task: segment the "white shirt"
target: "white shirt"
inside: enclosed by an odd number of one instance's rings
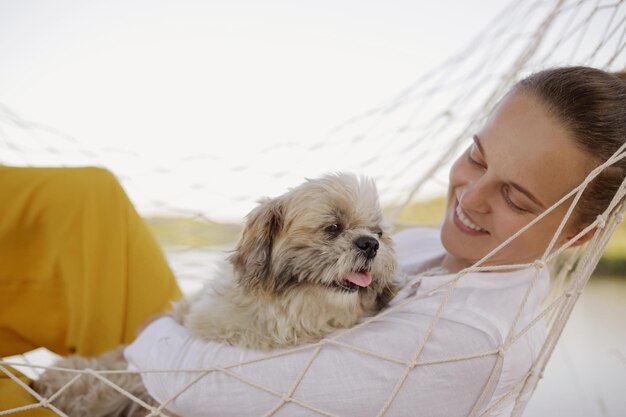
[[[540,320],[504,351],[501,366],[497,366],[498,351],[503,345],[526,292],[531,289],[526,305],[515,328],[517,334],[538,315],[548,288],[549,276],[545,269],[528,268],[511,272],[469,273],[459,278],[417,359],[418,365],[411,368],[406,365],[417,353],[449,288],[441,285],[456,279],[457,275],[430,275],[423,272],[440,264],[444,253],[437,229],[408,229],[394,236],[399,264],[398,278],[406,282],[387,310],[373,320],[347,332],[341,331],[328,337],[356,348],[330,343],[324,343],[305,372],[305,368],[316,351],[316,345],[302,346],[268,353],[194,339],[186,329],[167,317],[152,322],[125,351],[131,370],[228,368],[227,372],[216,370],[210,371],[166,406],[170,411],[184,417],[229,416],[262,416],[276,408],[275,416],[308,416],[327,415],[364,417],[377,415],[390,402],[385,416],[466,417],[478,400],[492,372],[494,380],[478,408],[482,412],[489,409],[524,377],[537,355],[545,337],[544,323]],[[143,373],[143,380],[150,394],[158,401],[165,402],[201,373],[195,372]],[[505,416],[511,412],[517,394],[513,393],[486,415]],[[483,354],[489,355],[447,362],[438,360]],[[288,400],[287,395],[303,371],[303,376]],[[377,353],[380,357],[369,355],[361,350]],[[391,399],[395,388],[398,393]]]

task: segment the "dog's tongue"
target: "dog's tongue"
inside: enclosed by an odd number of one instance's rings
[[[372,281],[372,277],[369,271],[364,271],[362,272],[351,272],[347,274],[344,278],[348,281],[353,283],[361,287],[367,287]]]

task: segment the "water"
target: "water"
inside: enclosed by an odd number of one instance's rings
[[[527,407],[524,417],[566,416],[571,417],[626,417],[626,314],[626,280],[622,279],[595,279],[590,282],[581,296],[563,333],[535,393]]]

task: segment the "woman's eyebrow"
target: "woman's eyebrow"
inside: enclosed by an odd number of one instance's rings
[[[516,183],[509,181],[508,184],[523,194],[533,202],[543,209],[545,209],[545,205],[538,200],[532,193],[520,185]],[[485,159],[487,159],[485,154],[484,149],[480,141],[480,138],[474,133],[473,139],[478,149]]]
[[[478,148],[478,149],[483,156],[485,156],[484,149],[481,144],[480,141],[479,137],[475,134],[473,135],[473,139]]]
[[[509,184],[520,192],[522,193],[528,198],[541,208],[545,210],[545,205],[543,204],[527,190],[518,184],[517,184],[513,182],[509,182]]]

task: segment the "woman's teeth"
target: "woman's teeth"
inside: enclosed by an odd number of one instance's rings
[[[456,213],[462,224],[467,227],[473,230],[478,231],[486,231],[477,225],[470,221],[463,213],[460,207],[460,205],[457,205],[456,209]]]

